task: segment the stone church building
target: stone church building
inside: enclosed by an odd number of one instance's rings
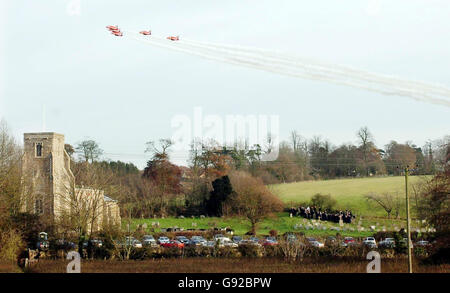
[[[26,189],[24,193],[23,208],[24,210],[51,217],[55,221],[62,222],[70,218],[72,221],[74,217],[85,217],[84,221],[88,223],[87,231],[96,231],[107,225],[120,225],[121,221],[118,202],[105,195],[103,191],[87,187],[80,187],[76,186],[75,178],[70,167],[70,157],[65,150],[64,135],[51,132],[41,132],[39,133],[24,133],[24,142],[23,172]]]

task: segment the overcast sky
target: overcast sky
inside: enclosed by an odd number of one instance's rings
[[[362,126],[369,126],[380,148],[392,140],[403,142],[410,140],[419,145],[450,133],[450,111],[448,107],[419,102],[403,97],[387,96],[362,90],[315,81],[303,80],[201,59],[197,57],[153,47],[129,39],[114,37],[104,29],[106,25],[118,25],[125,30],[151,29],[153,33],[163,36],[173,34],[192,39],[280,50],[333,63],[344,64],[369,71],[443,84],[450,87],[450,7],[447,0],[348,0],[344,1],[326,0],[304,1],[292,0],[262,1],[229,0],[225,1],[203,0],[179,1],[56,0],[37,1],[21,0],[2,0],[1,73],[0,116],[8,122],[17,138],[21,140],[24,132],[42,131],[43,127],[43,108],[45,108],[45,130],[66,134],[66,142],[74,145],[85,138],[95,139],[105,151],[105,157],[114,160],[130,161],[142,168],[149,155],[144,153],[146,141],[172,136],[173,130],[170,123],[173,116],[180,114],[192,116],[194,107],[200,106],[205,114],[227,115],[234,114],[274,114],[280,116],[280,135],[286,139],[293,129],[308,138],[318,134],[336,144],[356,141],[355,132]]]

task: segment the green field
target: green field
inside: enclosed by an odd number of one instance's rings
[[[130,228],[134,231],[138,225],[146,223],[148,228],[152,227],[152,222],[159,222],[161,228],[176,227],[187,229],[191,228],[202,229],[208,229],[216,227],[221,228],[229,227],[233,229],[235,234],[239,235],[243,235],[250,230],[250,225],[247,219],[234,217],[232,218],[219,218],[215,217],[207,218],[188,218],[182,219],[170,217],[171,218],[141,219],[131,219]],[[296,224],[301,224],[304,226],[306,223],[303,218],[290,218],[288,213],[279,213],[267,219],[260,223],[257,233],[259,235],[268,235],[270,230],[275,230],[280,234],[287,232],[305,232],[305,234],[312,236],[319,236],[336,235],[337,231],[331,230],[331,226],[338,227],[338,225],[326,222],[327,230],[316,230],[296,229],[294,228]],[[355,223],[351,225],[347,225],[346,227],[355,229],[354,231],[339,232],[346,235],[356,237],[360,237],[372,235],[373,233],[366,231],[356,231],[356,225]],[[364,224],[369,225],[368,220],[364,220]],[[124,226],[126,226],[127,221],[124,219]],[[155,229],[155,232],[160,232],[160,229]],[[194,222],[196,226],[192,226]]]
[[[308,202],[315,193],[329,194],[336,199],[338,209],[350,209],[358,216],[351,225],[345,224],[345,231],[341,229],[339,233],[347,236],[362,237],[371,235],[375,232],[368,231],[370,226],[375,225],[377,230],[381,230],[384,226],[388,231],[405,226],[405,221],[396,219],[386,219],[386,214],[383,209],[374,204],[369,204],[363,196],[369,192],[380,193],[397,193],[404,199],[404,177],[399,176],[395,177],[386,177],[309,181],[294,183],[271,185],[269,187],[275,195],[279,196],[288,206]],[[130,227],[133,231],[140,224],[146,223],[149,230],[153,222],[159,222],[161,228],[172,227],[206,229],[217,227],[222,228],[229,227],[235,230],[235,234],[242,235],[250,230],[249,222],[242,218],[187,218],[181,219],[173,218],[141,219],[130,219]],[[279,213],[259,224],[258,235],[267,235],[271,229],[277,230],[279,234],[292,231],[302,232],[310,236],[319,236],[336,235],[337,231],[330,228],[338,228],[337,224],[326,222],[320,224],[323,229],[306,229],[305,226],[314,224],[302,218],[290,218],[288,213]],[[427,178],[411,175],[410,180],[411,185]],[[361,225],[366,231],[357,231],[357,224],[361,220]],[[420,224],[413,220],[412,229],[420,228]],[[295,228],[296,225],[302,225],[302,228]],[[124,227],[128,221],[124,218]],[[152,232],[160,232],[160,229],[156,229]],[[325,231],[322,226],[326,226]]]
[[[344,179],[313,181],[307,181],[292,183],[272,185],[270,187],[273,193],[280,197],[287,205],[309,202],[312,196],[317,193],[328,194],[336,199],[338,209],[350,209],[356,214],[368,217],[385,217],[386,214],[382,208],[374,204],[369,205],[363,195],[373,192],[378,194],[387,193],[396,193],[404,199],[405,193],[405,180],[403,176],[396,176],[394,177],[384,177],[366,178]],[[417,183],[421,180],[425,180],[427,177],[410,176],[409,180],[411,185]]]

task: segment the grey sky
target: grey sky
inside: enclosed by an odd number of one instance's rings
[[[335,144],[355,141],[355,131],[366,124],[381,147],[392,139],[402,142],[410,140],[421,146],[428,139],[439,138],[450,132],[450,111],[446,107],[413,101],[404,97],[388,96],[316,81],[302,80],[201,59],[196,57],[152,47],[132,40],[114,37],[105,30],[106,25],[118,25],[124,30],[151,29],[153,33],[163,36],[173,34],[196,40],[244,45],[280,50],[333,63],[346,64],[362,69],[411,79],[440,83],[450,87],[450,7],[447,0],[414,0],[378,1],[374,0],[258,1],[229,0],[225,1],[202,0],[194,1],[80,0],[80,15],[69,15],[67,8],[73,0],[51,0],[45,1],[1,0],[3,13],[2,34],[0,116],[6,119],[17,137],[21,140],[22,132],[42,131],[42,108],[46,107],[46,130],[65,134],[67,143],[75,144],[85,138],[95,139],[106,152],[106,157],[115,160],[132,161],[142,168],[148,156],[144,154],[146,140],[171,137],[173,130],[170,125],[171,118],[178,114],[193,115],[194,106],[202,106],[204,114],[275,114],[280,116],[281,136],[286,138],[294,128],[307,138],[317,134],[329,139]]]

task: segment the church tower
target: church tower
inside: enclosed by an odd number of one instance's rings
[[[24,207],[27,211],[43,215],[49,215],[52,219],[59,214],[61,210],[67,207],[67,203],[74,188],[74,177],[70,169],[70,158],[64,148],[64,135],[51,132],[42,132],[40,133],[24,133],[24,142],[23,172],[25,180]]]

